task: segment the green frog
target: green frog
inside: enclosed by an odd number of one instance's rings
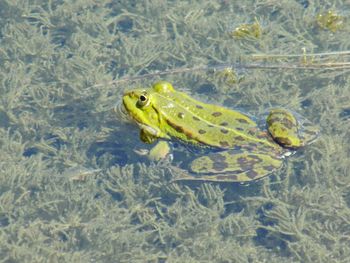
[[[314,141],[318,135],[318,129],[308,121],[300,118],[283,108],[271,109],[266,120],[266,129],[260,129],[255,121],[246,114],[219,106],[205,103],[194,99],[185,93],[176,90],[169,82],[159,81],[150,88],[146,89],[135,89],[124,93],[123,104],[126,111],[140,127],[140,139],[146,143],[152,143],[159,139],[171,140],[175,139],[194,146],[205,147],[214,151],[194,159],[189,165],[188,172],[181,173],[173,180],[191,180],[229,182],[247,182],[267,176],[281,167],[285,156],[289,155],[297,149]]]

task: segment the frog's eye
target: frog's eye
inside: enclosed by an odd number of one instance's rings
[[[149,103],[149,98],[146,92],[145,92],[141,94],[138,99],[137,104],[139,107],[143,107],[148,105]]]

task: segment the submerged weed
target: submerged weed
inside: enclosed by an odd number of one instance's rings
[[[350,81],[346,69],[312,71],[291,69],[275,70],[245,70],[243,80],[222,89],[224,82],[234,80],[233,72],[227,71],[223,78],[211,78],[203,71],[185,71],[175,77],[167,74],[167,79],[192,95],[260,116],[270,107],[278,105],[300,112],[321,127],[321,136],[317,143],[294,155],[280,173],[265,180],[250,185],[224,184],[172,183],[173,173],[167,162],[155,163],[142,161],[133,151],[140,146],[137,130],[112,110],[126,89],[136,86],[148,86],[151,81],[142,78],[127,82],[112,82],[121,78],[171,69],[245,61],[249,54],[299,54],[302,49],[318,52],[349,50],[349,34],[317,34],[306,22],[324,1],[247,1],[243,3],[232,1],[180,1],[80,1],[0,1],[0,262],[262,262],[304,262],[345,261],[350,257],[349,240],[350,207],[349,121]],[[255,17],[264,17],[264,38],[258,23],[241,27],[242,38],[246,32],[259,41],[233,41],[227,37],[227,25]],[[330,13],[329,18],[321,17],[330,31],[339,30],[341,23],[336,14]],[[335,62],[305,55],[304,64]],[[182,151],[181,155],[191,155],[191,151]],[[344,0],[338,5],[347,8]],[[152,82],[159,77],[153,74]],[[349,58],[343,52],[340,57]],[[180,152],[178,144],[174,150]]]

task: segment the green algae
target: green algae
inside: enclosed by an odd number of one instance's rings
[[[138,132],[111,110],[126,88],[150,84],[153,80],[109,85],[114,79],[173,68],[233,62],[253,54],[300,54],[304,48],[310,53],[350,50],[348,35],[343,32],[315,31],[313,27],[319,8],[350,9],[346,1],[338,1],[331,7],[324,1],[247,1],[245,5],[232,1],[184,1],[180,3],[161,1],[128,2],[118,1],[50,1],[44,3],[17,0],[0,3],[0,238],[0,262],[291,262],[347,262],[349,258],[350,179],[349,175],[350,85],[349,71],[267,70],[238,71],[245,76],[240,82],[226,81],[202,72],[189,72],[166,78],[198,98],[214,103],[208,93],[215,94],[215,103],[238,108],[261,117],[270,106],[282,106],[298,112],[321,126],[320,140],[289,158],[283,170],[267,179],[249,185],[225,184],[171,184],[172,174],[168,162],[153,164],[141,159],[133,151],[142,146],[138,141]],[[244,24],[250,17],[257,17],[264,27],[264,33],[259,41],[239,43],[227,36],[233,25]],[[97,173],[80,180],[72,180],[71,172],[74,167],[85,167]],[[179,155],[193,155],[175,148],[175,161],[170,164],[177,165]]]
[[[335,12],[331,10],[328,10],[327,12],[321,13],[316,16],[316,21],[319,27],[323,28],[324,29],[329,30],[333,32],[335,32],[344,27],[344,17],[339,15]]]
[[[263,31],[259,22],[256,18],[255,21],[256,22],[249,24],[244,24],[240,25],[233,30],[230,34],[233,38],[240,39],[246,39],[244,38],[251,39],[257,39],[261,38],[262,32]]]

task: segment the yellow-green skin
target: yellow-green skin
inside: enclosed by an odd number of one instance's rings
[[[219,106],[204,103],[196,100],[182,92],[176,91],[170,83],[163,81],[155,83],[151,89],[137,89],[126,92],[123,97],[123,103],[127,112],[139,125],[141,130],[140,135],[141,140],[146,143],[151,143],[159,138],[168,139],[174,138],[199,147],[209,147],[221,150],[217,152],[208,154],[193,160],[189,167],[190,173],[184,173],[174,180],[192,180],[238,182],[252,181],[263,177],[273,172],[281,166],[286,153],[293,149],[301,147],[315,140],[319,131],[304,119],[302,124],[308,128],[303,130],[293,114],[284,109],[272,109],[267,119],[268,132],[260,130],[255,122],[245,114]]]

